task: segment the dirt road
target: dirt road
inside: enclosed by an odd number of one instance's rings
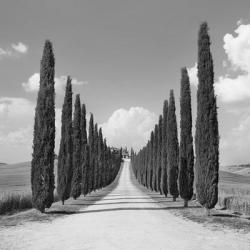
[[[187,250],[194,249],[227,249],[250,249],[250,235],[237,233],[233,231],[224,229],[216,231],[197,223],[175,216],[168,211],[170,200],[165,201],[162,197],[155,195],[156,199],[151,198],[149,194],[139,187],[131,174],[129,164],[126,160],[119,176],[114,184],[99,193],[98,192],[86,198],[79,198],[83,203],[83,207],[78,213],[58,218],[50,222],[30,222],[20,226],[4,228],[0,228],[0,249],[99,249],[103,250],[120,249],[124,249],[128,250],[132,249],[141,250],[152,249],[156,250],[161,249],[172,249],[176,250],[183,249]]]

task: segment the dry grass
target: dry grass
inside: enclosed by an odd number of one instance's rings
[[[228,185],[221,185],[219,191],[219,197],[218,204],[223,208],[231,210],[236,213],[241,214],[250,215],[250,184],[249,187],[240,187],[236,185],[232,186]]]
[[[218,205],[223,208],[227,209],[239,214],[250,215],[250,177],[245,175],[240,175],[235,173],[223,171],[220,171],[219,192],[219,196]]]
[[[30,192],[26,192],[28,193],[2,193],[0,196],[0,215],[3,215],[9,213],[13,213],[15,212],[33,208],[32,201],[32,196]],[[56,193],[54,196],[54,202],[57,202],[59,199]]]
[[[4,214],[22,210],[32,208],[32,198],[30,193],[3,193],[0,197],[0,215],[2,215]]]

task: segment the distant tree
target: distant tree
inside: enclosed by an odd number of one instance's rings
[[[183,68],[181,71],[182,76],[181,80],[180,107],[180,118],[181,116],[180,125],[181,130],[180,135],[180,151],[179,160],[180,158],[179,167],[179,189],[181,198],[184,199],[184,207],[188,207],[188,201],[192,199],[193,194],[193,190],[194,170],[193,172],[194,160],[193,142],[192,131],[192,120],[191,101],[190,84],[187,69]]]
[[[153,174],[154,158],[153,152],[154,148],[154,134],[152,130],[150,137],[150,141],[149,152],[150,156],[149,163],[149,175],[148,182],[149,182],[148,186],[152,191],[153,189],[152,182],[153,178]]]
[[[59,153],[58,157],[57,180],[57,191],[59,198],[62,202],[62,203],[70,197],[71,184],[72,176],[72,156],[73,152],[72,141],[72,88],[71,79],[69,76],[67,79],[65,95],[64,102],[62,110],[61,125],[61,136]]]
[[[98,133],[98,127],[97,122],[94,127],[94,191],[98,189],[98,185],[99,171],[99,164],[98,159],[99,161],[98,152],[99,154],[98,149],[98,142],[99,138]]]
[[[82,145],[86,145],[88,143],[87,138],[86,123],[86,109],[85,104],[82,104],[81,115],[81,134],[82,138],[81,141]]]
[[[104,156],[103,163],[103,177],[102,179],[103,185],[102,185],[103,187],[107,185],[108,173],[108,163],[107,156],[108,158],[107,151],[107,146],[106,139],[104,139],[103,146],[103,158]]]
[[[99,164],[98,169],[99,169],[98,182],[98,188],[102,188],[103,187],[102,178],[104,170],[103,166],[104,164],[104,148],[103,141],[102,128],[99,129],[98,144],[98,166]]]
[[[210,209],[214,207],[218,200],[219,154],[219,135],[218,130],[217,109],[216,98],[214,92],[214,76],[212,55],[210,51],[210,38],[208,32],[208,27],[206,21],[200,25],[198,44],[198,77],[199,81],[197,95],[197,109],[196,132],[195,139],[196,161],[195,167],[196,167],[197,180],[196,184],[197,198],[201,205],[206,208],[208,216],[210,213]]]
[[[81,132],[81,109],[80,94],[76,95],[75,104],[74,114],[73,125],[73,175],[71,189],[71,196],[75,199],[79,197],[81,193],[81,187],[82,159],[81,161],[82,154],[81,149],[82,151],[81,145],[81,141],[82,137]]]
[[[81,181],[82,191],[83,194],[86,195],[88,191],[88,180],[89,172],[88,174],[89,168],[85,168],[85,158],[84,160],[85,154],[86,146],[88,142],[87,140],[86,121],[86,109],[85,104],[82,104],[81,113],[81,157],[82,179]]]
[[[89,182],[89,192],[93,191],[94,187],[94,172],[95,174],[94,167],[94,159],[95,155],[94,148],[94,120],[92,112],[91,114],[89,124],[89,136],[88,140],[89,148]]]
[[[161,182],[161,192],[167,197],[168,192],[167,173],[167,124],[168,106],[168,101],[166,100],[164,101],[163,112],[163,116],[162,135],[162,163]]]
[[[84,196],[87,195],[90,190],[89,187],[89,180],[90,176],[89,178],[90,172],[90,157],[89,146],[87,143],[85,146],[83,162],[83,172],[84,180],[82,184],[82,192]]]
[[[175,104],[174,93],[171,89],[170,94],[167,123],[167,153],[168,175],[168,189],[170,193],[173,197],[173,201],[175,201],[179,194],[177,183],[178,173],[178,156],[179,158],[178,148],[177,125],[176,119],[175,108]]]
[[[157,156],[157,191],[159,191],[162,195],[161,186],[161,180],[162,164],[162,132],[163,120],[162,115],[159,116],[158,129],[158,139]]]
[[[158,164],[157,160],[158,144],[158,124],[155,125],[154,133],[154,137],[153,154],[154,159],[153,174],[153,190],[156,191],[157,191],[157,162]]]
[[[53,192],[55,187],[54,184],[54,157],[55,135],[55,100],[54,77],[55,72],[54,69],[55,63],[52,43],[48,40],[46,40],[43,51],[43,54],[40,67],[40,85],[38,93],[37,104],[35,114],[33,145],[33,150],[31,166],[31,177],[32,199],[34,207],[42,212],[44,212],[46,208],[50,207],[54,200]]]

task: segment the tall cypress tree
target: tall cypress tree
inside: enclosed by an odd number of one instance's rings
[[[85,146],[83,162],[83,169],[84,181],[82,183],[82,192],[84,196],[88,194],[90,191],[89,183],[90,173],[90,155],[89,146],[87,143]]]
[[[87,143],[87,138],[86,123],[86,108],[85,104],[82,104],[81,115],[81,134],[82,138],[81,139],[81,143],[82,145],[86,145]]]
[[[94,120],[92,112],[91,114],[89,124],[89,136],[88,140],[89,148],[89,182],[89,192],[93,191],[94,187],[94,153]]]
[[[61,134],[60,147],[58,157],[58,165],[57,172],[58,170],[57,181],[57,191],[59,198],[62,202],[62,203],[70,197],[71,184],[72,174],[72,156],[73,152],[72,143],[72,89],[71,78],[68,76],[67,81],[65,95],[64,102],[62,110],[61,125]]]
[[[161,186],[161,182],[162,162],[162,132],[163,120],[162,115],[159,116],[158,129],[158,139],[157,156],[157,191],[161,191],[160,192],[162,195]]]
[[[33,139],[33,150],[31,166],[31,176],[32,198],[33,206],[42,212],[46,211],[45,208],[49,208],[53,202],[54,198],[53,192],[54,190],[54,157],[55,135],[55,100],[54,77],[55,72],[54,69],[55,63],[52,43],[47,39],[44,46],[40,69],[40,83],[35,114],[34,132]]]
[[[188,207],[188,201],[192,198],[193,194],[193,190],[194,170],[193,172],[194,160],[193,142],[192,131],[192,120],[191,101],[190,84],[187,69],[183,68],[181,71],[182,78],[181,76],[180,111],[180,118],[181,116],[180,124],[180,130],[181,128],[180,137],[180,153],[179,157],[180,161],[179,166],[179,189],[181,198],[184,199],[184,207]]]
[[[154,159],[153,174],[153,190],[156,191],[157,191],[157,160],[158,144],[158,124],[155,125],[154,133],[154,137],[153,154]]]
[[[87,191],[86,191],[88,188],[88,178],[89,172],[88,174],[89,169],[84,167],[88,166],[85,163],[85,159],[84,161],[86,146],[88,142],[87,141],[86,121],[86,109],[85,104],[82,104],[81,113],[81,159],[82,177],[81,184],[82,188],[82,192],[85,196]]]
[[[168,192],[167,175],[167,124],[168,106],[168,101],[166,100],[164,101],[163,112],[163,116],[162,135],[162,163],[161,182],[161,192],[167,197]]]
[[[102,183],[103,181],[103,187],[107,185],[107,177],[108,173],[106,172],[108,172],[107,167],[108,169],[107,162],[107,146],[106,139],[104,139],[103,146],[103,158],[104,156],[103,165],[104,169],[103,174],[103,178]]]
[[[175,104],[174,93],[171,89],[170,94],[167,123],[167,153],[168,175],[168,186],[169,192],[173,197],[173,201],[175,201],[179,194],[177,183],[178,173],[178,159],[179,155],[178,151],[179,151],[178,147],[177,126],[175,110]]]
[[[75,104],[74,114],[73,125],[73,175],[71,187],[71,196],[75,199],[79,197],[81,193],[81,176],[82,168],[81,170],[82,165],[81,156],[82,158],[81,145],[81,138],[82,140],[81,131],[81,108],[80,95],[78,94],[76,95]]]
[[[98,164],[99,168],[98,183],[98,188],[102,188],[103,186],[102,180],[103,170],[104,170],[103,168],[104,154],[103,145],[103,141],[102,128],[99,129],[98,144]]]
[[[214,76],[212,55],[210,51],[210,38],[208,32],[208,27],[206,22],[203,22],[200,27],[198,41],[198,77],[199,81],[197,95],[197,109],[196,132],[195,139],[196,161],[195,165],[196,169],[197,180],[196,184],[197,198],[201,205],[207,209],[207,213],[209,214],[209,209],[213,208],[217,202],[218,198],[218,182],[219,160],[219,135],[218,130],[217,109],[216,98],[214,92]]]
[[[152,191],[153,189],[153,174],[154,158],[154,134],[152,130],[150,138],[150,171],[149,186],[151,189]]]
[[[99,141],[98,136],[99,138],[98,133],[98,127],[97,123],[95,123],[94,130],[94,190],[97,190],[98,188],[99,169],[99,164],[98,159],[99,161],[98,150],[98,139]]]

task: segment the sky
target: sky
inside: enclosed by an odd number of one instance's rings
[[[39,83],[39,69],[44,41],[49,38],[53,44],[56,63],[55,67],[56,101],[56,153],[60,139],[60,119],[66,79],[67,74],[72,77],[74,95],[80,93],[82,102],[86,104],[88,115],[92,111],[95,120],[102,128],[109,145],[133,147],[138,150],[145,145],[162,109],[164,100],[169,98],[170,88],[175,91],[177,123],[179,127],[180,69],[187,66],[190,78],[192,94],[193,124],[195,128],[196,113],[197,69],[197,37],[199,26],[203,21],[207,21],[210,28],[211,48],[214,61],[215,80],[214,84],[218,102],[218,112],[220,139],[220,164],[225,165],[250,163],[250,21],[250,0],[177,0],[173,1],[159,0],[48,0],[10,0],[1,2],[0,17],[0,162],[14,163],[31,160],[34,113]]]

